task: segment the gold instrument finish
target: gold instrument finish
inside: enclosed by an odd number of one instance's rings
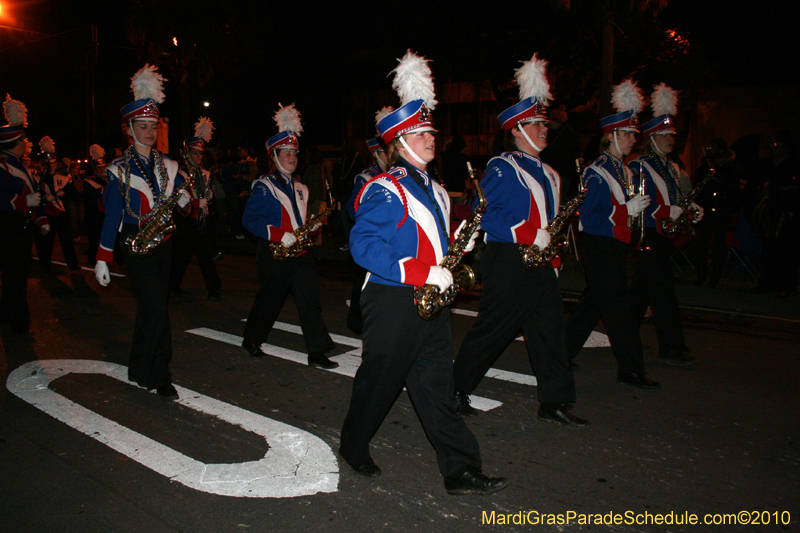
[[[450,305],[460,290],[471,290],[475,284],[475,274],[469,266],[460,263],[464,255],[464,251],[472,236],[479,228],[482,217],[486,210],[487,204],[482,190],[475,176],[475,172],[469,162],[467,162],[468,170],[479,200],[478,204],[457,236],[439,265],[453,273],[453,284],[446,290],[440,293],[438,287],[430,284],[416,288],[414,294],[418,312],[423,319],[432,320],[439,316],[444,307]]]
[[[667,236],[672,237],[683,231],[696,216],[697,210],[691,207],[695,199],[706,185],[715,178],[715,170],[709,158],[708,160],[709,172],[705,178],[683,198],[676,205],[682,209],[681,215],[676,219],[667,218],[660,220],[660,229]],[[691,213],[693,217],[686,216]]]
[[[176,188],[166,201],[158,206],[148,214],[146,219],[135,236],[128,237],[125,242],[132,254],[137,255],[145,255],[154,249],[163,242],[167,236],[175,232],[176,228],[173,219],[173,211],[181,195],[181,191],[191,189],[196,179],[194,170],[189,170],[188,178],[180,187]],[[186,152],[182,150],[182,156],[187,164],[187,168],[191,169]]]
[[[328,206],[322,211],[309,217],[306,223],[295,229],[293,233],[296,238],[296,242],[288,248],[279,242],[273,242],[269,244],[271,248],[274,260],[279,261],[295,257],[312,246],[313,242],[311,236],[316,225],[324,218],[330,215],[335,210],[335,205],[330,185],[326,181],[326,187],[328,199]]]
[[[568,239],[564,229],[571,216],[575,213],[585,198],[586,191],[583,182],[583,176],[581,172],[581,160],[577,158],[576,163],[581,181],[579,193],[563,206],[557,215],[553,218],[545,229],[550,234],[551,240],[549,244],[544,250],[540,250],[535,244],[519,246],[522,264],[525,269],[532,270],[550,262],[557,256],[564,252],[568,246]]]
[[[648,248],[644,245],[645,229],[645,216],[646,209],[635,217],[634,226],[630,229],[638,233],[638,239],[634,244],[634,250],[641,251]],[[645,195],[645,180],[643,162],[640,158],[639,163],[639,176],[640,178],[638,195]]]

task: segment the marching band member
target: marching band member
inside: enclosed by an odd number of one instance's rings
[[[351,220],[355,222],[355,203],[362,187],[372,178],[388,170],[388,162],[385,145],[379,135],[365,142],[374,160],[370,165],[355,177],[353,190],[346,206],[347,212]],[[351,293],[351,300],[347,320],[347,327],[356,334],[361,334],[363,330],[363,322],[360,303],[360,296],[366,273],[364,267],[354,264],[354,278]],[[391,107],[384,107],[376,113],[376,124],[395,109]]]
[[[428,165],[435,157],[434,128],[429,115],[435,104],[433,82],[427,61],[409,51],[395,70],[394,88],[399,92],[403,105],[383,118],[376,126],[388,149],[389,171],[373,178],[363,186],[355,204],[356,223],[351,232],[350,247],[354,260],[368,271],[360,301],[364,328],[362,362],[355,376],[349,410],[342,428],[339,454],[358,474],[370,477],[380,476],[381,470],[370,456],[369,444],[405,384],[427,436],[434,447],[446,490],[450,494],[488,494],[503,489],[508,483],[505,478],[489,478],[481,473],[481,460],[478,442],[456,411],[452,372],[452,337],[449,308],[429,322],[421,318],[414,301],[414,287],[430,284],[444,292],[453,282],[451,271],[438,266],[449,247],[449,198],[446,191],[427,174]]]
[[[670,364],[685,366],[695,364],[697,360],[687,353],[689,349],[686,345],[677,298],[675,294],[674,281],[670,256],[673,250],[671,238],[662,232],[660,222],[666,219],[677,219],[682,213],[682,209],[676,205],[681,197],[679,168],[668,157],[675,145],[674,117],[677,112],[677,92],[663,83],[655,87],[650,100],[655,118],[642,125],[642,134],[649,146],[649,152],[628,164],[636,182],[640,180],[640,169],[644,175],[645,190],[649,192],[652,199],[651,203],[644,211],[644,246],[639,256],[631,287],[631,294],[634,318],[641,323],[648,306],[652,306],[654,323],[659,345],[659,359]],[[701,219],[701,215],[693,223]]]
[[[97,257],[97,250],[99,246],[103,223],[105,218],[105,207],[103,203],[103,198],[108,181],[106,175],[107,162],[105,158],[105,150],[95,143],[89,149],[93,174],[84,180],[85,184],[84,208],[88,239],[87,253],[89,264],[94,268]]]
[[[80,270],[74,244],[74,235],[72,235],[70,219],[66,206],[66,188],[71,178],[57,172],[58,159],[55,152],[54,141],[47,135],[40,140],[41,159],[43,166],[42,172],[38,176],[42,186],[44,196],[42,202],[51,230],[48,234],[36,236],[35,240],[40,267],[45,271],[49,271],[53,247],[57,235],[66,262],[70,271]]]
[[[576,428],[587,427],[588,421],[570,414],[569,407],[576,400],[574,382],[564,344],[564,309],[557,276],[560,258],[531,271],[522,266],[519,246],[535,244],[542,251],[550,244],[551,236],[545,228],[560,210],[559,174],[539,159],[539,154],[547,145],[548,124],[545,107],[551,98],[545,71],[547,63],[535,55],[515,72],[521,101],[503,112],[497,117],[505,133],[506,152],[490,161],[481,183],[488,207],[481,221],[487,244],[481,260],[481,279],[484,285],[478,318],[462,343],[454,366],[456,391],[460,414],[473,417],[478,413],[469,404],[468,396],[522,328],[525,335],[530,362],[538,381],[539,419]]]
[[[40,205],[41,193],[37,191],[37,185],[20,159],[29,147],[25,132],[27,125],[27,110],[23,103],[12,99],[9,94],[3,105],[7,125],[0,127],[0,272],[2,276],[2,296],[0,300],[0,320],[8,322],[15,333],[28,333],[30,325],[30,316],[27,298],[27,277],[30,263],[32,240],[32,229],[38,227],[39,233],[45,234],[51,229]]]
[[[188,177],[190,172],[193,172],[196,180],[190,191],[191,201],[187,217],[179,213],[175,218],[177,230],[174,236],[174,248],[170,279],[171,292],[178,295],[183,294],[181,283],[193,253],[197,256],[198,265],[201,270],[209,300],[219,301],[222,297],[220,292],[221,282],[213,258],[214,254],[212,250],[213,227],[207,223],[210,207],[213,200],[213,192],[211,187],[210,172],[201,166],[206,145],[210,141],[214,125],[207,117],[201,117],[195,127],[195,135],[184,141],[184,149],[192,169],[187,169],[184,162],[180,166],[178,184],[183,183]]]
[[[246,205],[243,217],[243,226],[259,238],[256,255],[259,289],[245,326],[242,345],[252,357],[264,356],[260,345],[266,341],[290,290],[295,298],[310,366],[327,369],[337,368],[339,364],[330,360],[324,354],[335,347],[324,323],[322,316],[318,275],[312,254],[306,250],[280,261],[274,258],[271,244],[276,243],[288,249],[298,241],[294,231],[305,224],[307,217],[308,188],[293,177],[298,163],[298,137],[303,130],[299,113],[293,104],[285,107],[281,106],[274,117],[280,131],[266,142],[271,172],[253,181],[251,193]],[[308,229],[310,234],[320,227],[318,222]]]
[[[178,164],[159,153],[156,149],[159,108],[164,99],[163,86],[164,79],[153,66],[147,64],[133,76],[131,85],[135,101],[121,108],[122,122],[131,144],[121,158],[115,159],[107,168],[108,184],[104,193],[105,216],[95,268],[96,279],[104,287],[111,281],[107,262],[112,261],[118,231],[122,243],[138,235],[141,227],[153,220],[149,215],[161,212],[175,189]],[[136,299],[137,311],[128,370],[128,379],[149,390],[155,389],[164,400],[177,400],[179,395],[173,385],[169,364],[172,356],[171,331],[168,310],[169,278],[173,241],[168,238],[143,255],[134,254],[128,245],[123,247],[123,255]],[[177,206],[187,208],[189,201],[189,195],[182,191]]]
[[[617,381],[645,390],[661,389],[661,385],[645,375],[642,349],[638,323],[633,316],[627,278],[626,261],[631,235],[628,218],[638,216],[650,203],[649,195],[631,195],[628,187],[633,177],[623,160],[632,150],[638,130],[637,114],[644,104],[640,91],[632,80],[626,80],[614,88],[612,101],[617,113],[599,120],[604,135],[601,141],[602,154],[584,171],[586,195],[578,213],[583,231],[584,265],[587,286],[577,305],[568,318],[566,328],[567,355],[573,360],[583,346],[601,317],[604,321],[618,365]]]

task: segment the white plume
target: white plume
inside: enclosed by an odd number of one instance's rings
[[[274,114],[274,119],[278,126],[279,132],[290,131],[299,136],[303,129],[301,122],[300,112],[295,108],[295,104],[293,103],[285,107],[279,103],[279,110]]]
[[[375,114],[375,122],[376,124],[395,110],[392,106],[385,106],[378,110]]]
[[[678,92],[662,83],[656,86],[653,86],[654,90],[651,96],[651,107],[656,117],[666,115],[675,116],[677,113]]]
[[[55,148],[53,139],[48,136],[46,136],[41,139],[39,143],[39,147],[42,152],[55,153]]]
[[[102,147],[97,144],[92,144],[89,149],[90,159],[94,160],[103,158],[105,155],[105,151]]]
[[[644,99],[640,90],[632,79],[628,78],[618,85],[613,88],[611,103],[618,113],[629,111],[633,111],[635,115],[640,112],[644,105]]]
[[[163,82],[169,81],[157,72],[157,67],[147,64],[131,78],[131,88],[133,92],[135,100],[150,98],[159,104],[163,103],[165,96],[163,89]]]
[[[12,99],[8,93],[7,97],[3,105],[5,117],[9,126],[17,126],[21,125],[25,128],[27,128],[27,108],[22,102]]]
[[[212,136],[213,130],[214,129],[213,122],[209,118],[205,117],[200,117],[198,121],[195,125],[195,137],[198,137],[202,139],[206,142],[209,142]]]
[[[404,57],[398,60],[400,64],[391,72],[395,74],[392,87],[397,91],[403,105],[415,100],[422,99],[427,107],[432,111],[436,105],[434,86],[431,70],[428,64],[429,60],[415,54],[409,49]]]
[[[543,105],[547,106],[552,98],[549,87],[549,83],[546,77],[546,69],[548,62],[538,58],[535,52],[530,61],[522,61],[523,65],[515,71],[515,76],[519,89],[520,101],[535,96]]]

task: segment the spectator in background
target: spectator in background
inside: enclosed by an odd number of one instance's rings
[[[84,185],[84,181],[80,171],[80,162],[74,161],[69,164],[69,181],[65,187],[65,192],[66,206],[69,217],[71,234],[75,242],[79,241],[80,228],[83,222],[85,213],[84,208],[84,198],[85,194]]]

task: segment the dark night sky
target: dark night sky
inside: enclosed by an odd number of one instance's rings
[[[259,145],[276,130],[270,118],[278,103],[296,102],[304,116],[306,143],[337,144],[341,142],[342,106],[356,86],[384,92],[391,99],[389,72],[408,47],[434,60],[433,72],[438,81],[484,79],[499,70],[510,77],[518,62],[537,51],[550,60],[552,70],[570,64],[571,57],[591,57],[593,34],[580,40],[576,28],[592,27],[587,14],[554,11],[550,2],[528,2],[516,12],[480,12],[427,1],[425,10],[403,10],[410,3],[394,4],[395,20],[375,11],[373,3],[357,11],[351,3],[315,8],[301,1],[273,8],[265,2],[229,2],[225,9],[245,10],[247,17],[241,29],[250,36],[248,48],[232,53],[224,71],[196,93],[199,101],[206,98],[213,103],[209,111],[197,106],[197,116],[208,113],[218,126],[217,133],[235,143],[246,140]],[[57,37],[0,29],[0,91],[25,102],[29,110],[29,134],[33,141],[46,134],[55,137],[62,153],[68,156],[95,140],[109,147],[122,142],[117,132],[119,107],[130,101],[129,77],[143,64],[121,30],[129,3],[108,2],[98,10],[90,10],[89,2],[41,0],[0,0],[4,8],[0,25],[21,27]],[[798,65],[790,3],[771,0],[748,4],[722,1],[674,0],[658,18],[662,26],[678,28],[691,40],[692,54],[706,64],[709,75],[697,75],[696,85],[770,85],[793,82]],[[100,47],[96,106],[99,129],[97,139],[87,139],[89,24],[98,24]],[[618,73],[615,83],[627,74],[625,61],[637,61],[634,39],[642,37],[620,21],[624,36],[617,40]],[[162,110],[178,129],[179,111],[174,79],[166,87],[167,99]],[[573,38],[583,49],[569,51],[559,44]],[[556,97],[570,93],[569,88],[554,86]],[[583,95],[571,95],[573,103]],[[170,135],[174,144],[180,135]]]

